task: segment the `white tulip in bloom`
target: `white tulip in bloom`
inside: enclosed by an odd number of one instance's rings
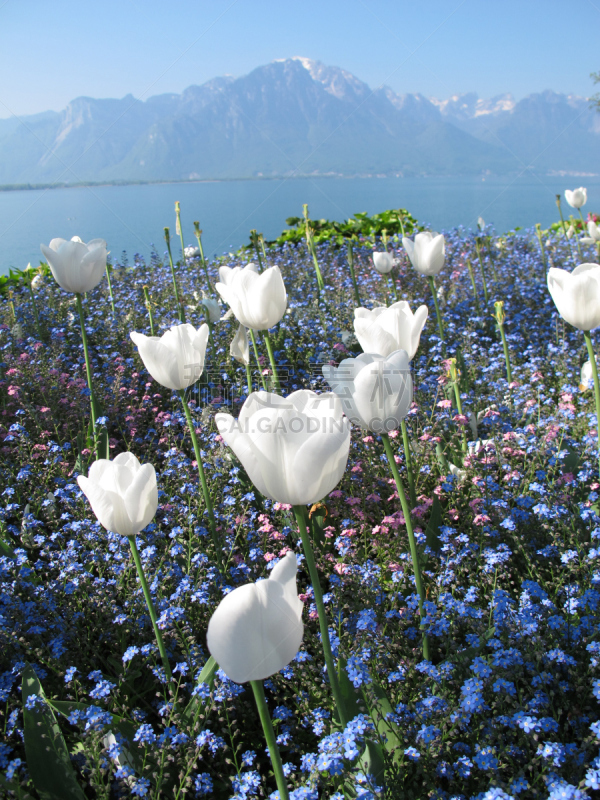
[[[203,324],[197,331],[190,323],[172,326],[162,337],[148,336],[135,332],[130,332],[130,337],[137,346],[144,365],[155,380],[163,386],[173,390],[181,390],[187,388],[198,380],[204,370],[206,347],[209,334],[208,324]]]
[[[566,322],[583,331],[590,331],[600,325],[600,265],[592,263],[585,263],[578,266],[570,273],[565,270],[554,268],[549,269],[547,280],[549,291],[560,314]]]
[[[207,310],[209,317],[210,323],[213,324],[220,321],[221,317],[221,307],[218,301],[210,296],[203,290],[202,293],[202,300],[201,302]]]
[[[297,653],[303,638],[302,610],[304,604],[298,599],[296,581],[297,563],[295,554],[289,551],[274,567],[268,579],[240,586],[225,596],[210,619],[207,632],[207,646],[212,656],[230,679],[237,683],[265,679],[287,666]]]
[[[373,252],[373,261],[375,269],[381,274],[386,274],[390,272],[394,265],[394,258],[387,252]]]
[[[287,294],[281,273],[278,266],[271,267],[259,274],[258,268],[253,262],[242,268],[238,267],[232,268],[222,266],[219,270],[220,280],[215,287],[223,299],[231,308],[238,321],[246,327],[255,330],[267,330],[273,327],[283,318],[287,305]]]
[[[587,225],[589,236],[581,238],[581,242],[584,244],[596,244],[600,242],[600,229],[594,220],[590,220]]]
[[[184,252],[186,259],[191,259],[199,256],[200,252],[199,248],[195,246],[186,246]]]
[[[248,365],[250,361],[249,341],[246,328],[240,324],[236,333],[230,345],[230,353],[231,357],[244,366]]]
[[[346,468],[351,436],[348,421],[343,418],[341,403],[334,393],[317,394],[307,390],[299,390],[284,398],[278,395],[262,391],[250,393],[242,407],[237,421],[230,414],[219,413],[214,418],[220,434],[242,463],[254,485],[266,498],[293,505],[304,505],[317,502],[330,493],[340,481]]]
[[[565,198],[567,202],[571,207],[579,209],[587,202],[587,189],[583,187],[580,187],[574,190],[565,190]]]
[[[324,365],[322,369],[325,379],[335,393],[340,398],[344,412],[351,422],[375,433],[386,433],[399,428],[402,421],[409,411],[412,400],[412,379],[410,373],[408,354],[403,350],[398,350],[386,357],[364,353],[355,358],[343,359],[337,368],[329,365]]]
[[[137,458],[130,452],[124,452],[116,456],[114,460],[100,459],[94,462],[90,468],[88,477],[78,476],[78,484],[90,503],[92,509],[98,520],[107,530],[129,537],[135,536],[151,522],[157,510],[158,502],[156,475],[154,467],[150,464],[141,465]]]
[[[414,316],[407,301],[399,301],[388,307],[377,307],[371,310],[362,307],[354,310],[355,318],[354,323],[355,335],[364,351],[386,356],[399,349],[407,351],[409,360],[414,357],[420,341],[420,336],[428,316],[428,309],[426,305],[420,305]]]
[[[402,242],[405,249],[414,268],[420,273],[426,276],[436,276],[441,270],[444,265],[445,257],[445,240],[443,235],[426,231],[415,234],[414,242],[407,237],[403,237]]]
[[[105,273],[107,253],[106,242],[101,239],[95,239],[86,244],[82,242],[79,237],[75,236],[69,241],[57,237],[51,241],[49,246],[40,245],[41,250],[49,265],[55,279],[61,288],[68,292],[83,293],[89,291],[97,286]]]

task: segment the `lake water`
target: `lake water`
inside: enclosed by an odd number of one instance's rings
[[[10,267],[23,268],[29,263],[37,265],[42,257],[38,246],[56,237],[68,239],[77,234],[84,241],[104,237],[115,260],[125,250],[131,260],[135,252],[149,258],[153,244],[161,254],[164,250],[163,227],[170,226],[174,257],[181,251],[175,232],[174,202],[180,200],[185,243],[195,245],[192,220],[200,220],[206,256],[220,255],[247,243],[250,229],[255,228],[269,239],[275,238],[286,226],[286,217],[302,215],[302,203],[308,203],[311,218],[346,219],[361,210],[373,214],[394,207],[406,207],[418,220],[437,230],[450,229],[460,225],[475,228],[480,215],[501,234],[516,227],[528,228],[540,222],[544,227],[558,219],[554,195],[583,184],[588,190],[588,202],[584,209],[600,212],[600,177],[524,177],[515,178],[316,178],[92,187],[0,192],[0,273],[6,273]],[[565,216],[572,210],[563,202]]]

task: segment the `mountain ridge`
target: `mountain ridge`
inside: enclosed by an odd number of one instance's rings
[[[529,169],[542,173],[584,173],[597,165],[600,154],[600,116],[590,109],[586,98],[546,91],[516,101],[508,92],[486,100],[470,92],[441,100],[410,93],[399,95],[386,85],[373,89],[348,71],[298,56],[270,62],[237,79],[227,75],[187,87],[181,94],[167,93],[140,101],[130,94],[120,99],[75,98],[60,112],[48,111],[18,119],[0,120],[0,184],[219,179],[313,175],[505,175]]]

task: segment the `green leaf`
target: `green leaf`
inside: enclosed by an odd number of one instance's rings
[[[205,700],[197,695],[192,697],[186,708],[183,712],[182,717],[184,724],[188,724],[194,726],[198,716],[201,712],[205,704]],[[205,682],[211,689],[214,682],[214,677],[219,667],[219,665],[211,655],[203,668],[197,680],[197,686]]]
[[[352,683],[348,677],[346,668],[347,664],[347,660],[343,656],[339,656],[338,663],[338,680],[344,704],[344,710],[348,720],[354,718],[360,711],[358,703],[359,694],[355,689]],[[335,711],[334,715],[339,723],[339,717]]]
[[[24,742],[28,769],[35,787],[42,800],[85,800],[85,796],[78,782],[72,767],[67,747],[53,711],[50,707],[27,709],[26,702],[29,696],[35,694],[45,699],[42,687],[31,665],[27,665],[23,672],[22,691],[24,727]]]
[[[441,542],[439,538],[439,529],[442,524],[442,511],[440,501],[436,495],[433,500],[429,522],[425,531],[426,543],[430,548],[432,550],[436,552],[441,549]]]

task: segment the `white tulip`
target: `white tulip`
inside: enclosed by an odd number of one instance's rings
[[[217,300],[208,296],[204,290],[202,292],[202,300],[201,302],[207,310],[210,322],[212,325],[221,320],[221,306]]]
[[[68,292],[83,293],[89,291],[97,286],[105,273],[107,253],[105,240],[95,239],[86,244],[77,236],[68,241],[57,237],[51,241],[49,246],[40,245],[41,250],[47,261],[55,279],[61,288]]]
[[[149,524],[155,515],[158,504],[158,497],[155,468],[150,464],[141,465],[137,458],[130,452],[125,452],[116,456],[115,460],[100,459],[94,462],[90,468],[88,477],[80,475],[77,480],[82,491],[87,498],[99,522],[108,530],[127,537],[135,536]]]
[[[444,265],[445,255],[445,240],[443,235],[426,231],[415,234],[414,242],[410,239],[403,237],[402,242],[405,249],[414,268],[420,273],[426,276],[433,276],[438,275]]]
[[[555,304],[560,314],[568,323],[581,330],[586,331],[592,330],[600,325],[600,265],[592,263],[585,263],[578,266],[570,273],[565,270],[554,268],[550,269],[547,276],[548,288]]]
[[[565,198],[567,202],[571,207],[579,209],[587,202],[587,189],[583,187],[580,187],[574,190],[565,190]]]
[[[271,267],[259,274],[255,263],[251,263],[242,268],[238,267],[232,268],[222,266],[219,270],[220,280],[215,287],[223,299],[231,308],[238,321],[246,327],[255,330],[269,330],[281,320],[287,307],[287,292],[278,266]]]
[[[581,244],[596,244],[600,242],[600,229],[597,224],[593,220],[589,220],[587,225],[589,236],[581,238]]]
[[[250,362],[250,358],[249,341],[246,328],[240,324],[233,340],[230,345],[230,353],[231,357],[244,366],[248,366]]]
[[[197,331],[190,323],[172,326],[162,337],[148,336],[135,332],[130,332],[130,337],[137,346],[141,357],[147,370],[158,383],[172,390],[181,390],[187,388],[198,380],[204,370],[206,349],[209,332],[208,324],[203,324]]]
[[[451,475],[456,477],[458,483],[462,483],[465,479],[467,475],[466,471],[460,468],[452,463],[449,463],[448,466]]]
[[[386,274],[391,271],[395,263],[393,257],[387,252],[373,252],[373,261],[375,269],[381,274]]]
[[[428,309],[426,305],[421,305],[413,316],[408,301],[399,301],[388,307],[377,307],[371,310],[364,308],[357,308],[354,312],[355,316],[354,325],[356,337],[365,352],[375,353],[382,356],[387,356],[399,349],[404,350],[408,353],[409,361],[413,358],[419,345],[421,334],[428,316]]]
[[[351,422],[375,433],[388,433],[399,428],[401,422],[409,411],[412,400],[412,379],[410,373],[408,354],[403,350],[398,350],[386,357],[364,353],[355,358],[344,359],[337,368],[330,365],[323,365],[322,371],[326,381],[341,401],[345,413]]]
[[[194,246],[187,246],[184,250],[184,254],[187,259],[191,259],[200,255],[200,251],[198,247]]]
[[[286,398],[262,391],[250,393],[242,407],[237,421],[230,414],[219,413],[214,418],[220,434],[242,463],[254,485],[266,498],[293,505],[304,505],[317,502],[330,493],[340,481],[346,468],[351,437],[349,423],[342,415],[341,403],[334,393],[317,394],[307,390],[298,390]]]
[[[297,653],[303,638],[302,610],[303,604],[298,597],[296,581],[297,561],[294,553],[290,551],[275,565],[268,579],[240,586],[225,596],[210,619],[207,632],[207,644],[209,651],[220,667],[233,682],[240,683],[255,680],[264,680],[287,666]]]
[[[592,364],[590,360],[588,360],[582,365],[581,371],[580,390],[584,391],[585,390],[593,387],[593,381]]]

